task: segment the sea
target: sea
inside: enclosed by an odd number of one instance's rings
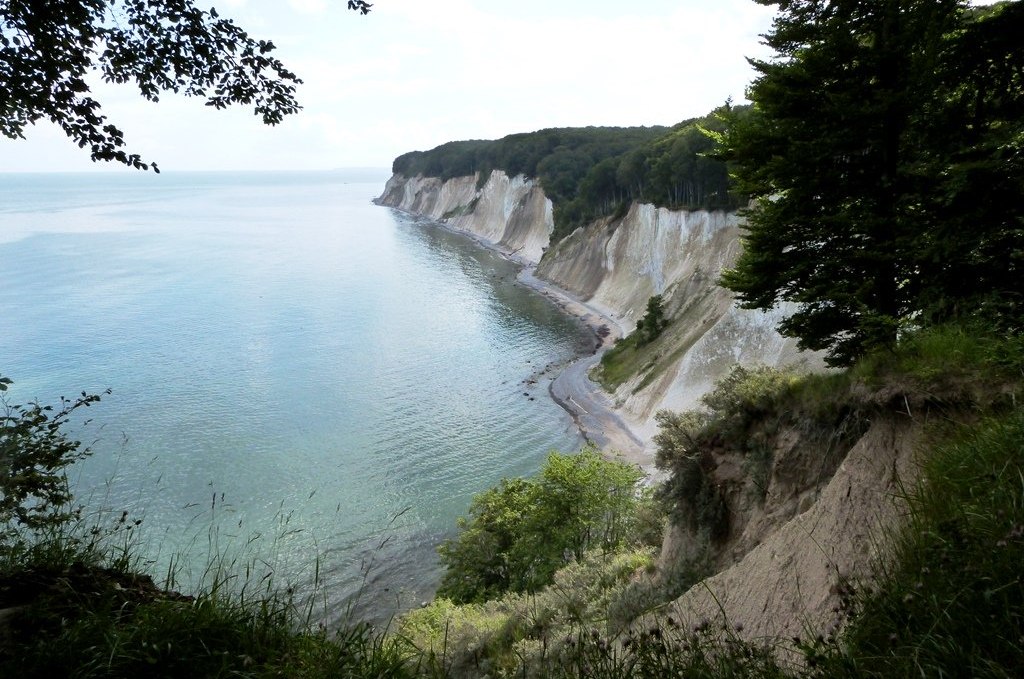
[[[186,592],[216,582],[243,592],[271,589],[290,593],[319,620],[366,619],[380,622],[431,597],[442,574],[435,546],[452,535],[474,496],[504,478],[534,474],[551,451],[573,452],[583,444],[571,418],[549,398],[548,383],[560,368],[594,346],[589,332],[542,296],[516,283],[517,266],[472,241],[423,219],[372,204],[389,174],[380,170],[342,170],[316,173],[176,173],[0,174],[0,374],[13,379],[6,403],[59,403],[61,398],[110,391],[71,422],[69,430],[92,454],[69,469],[69,479],[88,525],[98,523],[155,577]]]

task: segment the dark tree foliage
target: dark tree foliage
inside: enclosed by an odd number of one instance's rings
[[[26,405],[10,404],[0,396],[0,548],[19,527],[34,529],[58,526],[76,517],[78,511],[70,505],[72,497],[65,474],[66,467],[90,454],[89,448],[83,448],[80,442],[67,437],[63,430],[75,411],[99,401],[101,396],[82,393],[80,398],[68,400],[62,398],[59,410],[36,403]],[[0,376],[0,392],[5,392],[11,383],[11,379]]]
[[[553,128],[531,133],[513,134],[498,140],[488,141],[477,140],[450,142],[425,152],[411,152],[398,157],[393,164],[393,172],[407,176],[422,175],[447,179],[479,173],[487,176],[493,169],[501,170],[510,176],[522,175],[538,179],[555,206],[556,239],[576,226],[579,220],[567,215],[565,207],[577,198],[581,185],[594,167],[656,138],[667,132],[665,127],[612,128],[608,127],[589,127],[585,128]]]
[[[554,128],[530,133],[513,134],[498,140],[477,140],[450,142],[425,152],[411,152],[398,157],[393,164],[393,172],[408,176],[421,175],[446,179],[499,169],[512,176],[520,174],[545,181],[545,191],[554,199],[567,199],[573,196],[579,183],[593,165],[607,158],[617,156],[665,133],[665,127],[614,128],[606,127]]]
[[[736,209],[747,202],[743,196],[733,193],[727,165],[713,155],[718,142],[707,132],[723,130],[723,122],[715,116],[682,121],[663,135],[591,167],[579,185],[574,197],[555,206],[556,236],[563,235],[572,229],[605,215],[621,213],[633,200],[676,209]]]
[[[662,295],[656,295],[649,298],[644,316],[638,320],[634,334],[639,345],[647,344],[657,339],[670,322],[665,316]]]
[[[1024,3],[1013,2],[972,10],[964,24],[957,29],[936,66],[937,90],[942,97],[930,100],[922,118],[917,144],[925,150],[916,169],[922,180],[922,214],[927,218],[916,243],[922,293],[921,309],[930,321],[941,322],[981,313],[985,321],[1020,331],[1024,300],[1024,122],[1024,50],[1020,46],[1024,28]]]
[[[144,170],[150,166],[137,155],[126,152],[123,133],[102,114],[100,103],[92,97],[86,76],[96,70],[106,82],[135,83],[143,97],[155,102],[164,91],[205,98],[207,105],[220,109],[232,104],[250,105],[266,124],[274,125],[300,108],[295,98],[295,87],[302,81],[270,53],[276,48],[271,41],[255,39],[230,20],[220,17],[215,9],[202,10],[191,0],[0,0],[0,132],[11,138],[23,138],[25,127],[45,118],[55,123],[79,146],[88,149],[94,161],[116,161]],[[347,8],[366,14],[371,6],[363,0],[349,0]]]
[[[633,201],[649,202],[661,206],[680,208],[730,209],[739,206],[743,200],[730,194],[730,182],[726,164],[709,156],[716,142],[704,132],[704,128],[720,128],[723,124],[716,117],[684,121],[670,129],[662,127],[636,128],[563,128],[513,135],[494,141],[471,140],[448,143],[426,152],[412,152],[396,158],[392,171],[408,176],[421,175],[448,179],[498,169],[511,176],[522,174],[539,180],[555,208],[555,232],[552,238],[556,241],[576,228],[602,216],[614,214]]]
[[[1010,204],[1009,195],[1020,192],[1020,54],[1013,42],[1022,30],[1019,7],[1008,6],[1000,12],[966,15],[961,0],[758,0],[781,8],[766,42],[778,52],[775,60],[751,62],[760,74],[748,93],[755,106],[753,112],[725,111],[724,158],[737,163],[738,189],[757,200],[749,216],[744,254],[723,280],[747,308],[771,308],[780,301],[798,302],[799,309],[779,328],[806,348],[827,350],[830,363],[846,364],[870,349],[893,345],[902,326],[918,324],[935,311],[963,308],[955,301],[982,294],[1016,294],[1020,287],[1020,206]]]

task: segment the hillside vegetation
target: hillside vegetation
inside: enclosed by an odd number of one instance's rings
[[[613,556],[595,553],[556,574],[553,583],[532,596],[510,593],[487,602],[458,605],[443,599],[404,618],[400,633],[443,662],[453,676],[760,676],[939,676],[945,668],[961,668],[970,676],[1011,676],[1024,658],[1024,621],[1021,616],[1024,588],[1013,563],[1024,555],[1022,488],[1024,413],[1016,404],[1024,381],[1023,344],[947,326],[911,337],[898,352],[869,356],[850,370],[829,375],[801,375],[763,368],[737,370],[705,398],[701,410],[666,416],[659,440],[659,466],[671,472],[671,480],[658,490],[659,513],[672,523],[690,525],[698,548],[686,560],[645,562],[639,552],[624,550]],[[822,457],[808,460],[807,469],[823,476],[808,483],[824,484],[871,421],[912,418],[927,423],[920,456],[924,466],[920,485],[907,485],[910,522],[890,536],[890,558],[877,563],[872,581],[847,581],[837,597],[841,629],[808,629],[795,640],[744,641],[742,625],[688,620],[671,613],[670,603],[702,578],[722,568],[729,555],[717,547],[737,538],[743,506],[763,504],[769,479],[803,473],[788,459],[775,468],[770,440],[780,432],[795,427]],[[712,479],[714,460],[735,456],[744,461],[735,493]],[[786,644],[790,655],[775,655]]]
[[[971,676],[1011,676],[1024,662],[1024,589],[1018,569],[1024,554],[1024,413],[1017,404],[1024,381],[1024,343],[947,326],[910,337],[896,353],[871,354],[849,371],[821,376],[756,369],[736,371],[705,399],[702,410],[668,418],[659,441],[659,464],[673,475],[654,497],[619,495],[614,515],[632,527],[627,534],[656,537],[665,521],[689,522],[713,544],[729,533],[722,521],[730,502],[706,484],[701,459],[707,452],[731,449],[747,459],[743,482],[755,490],[772,470],[758,443],[787,421],[834,444],[839,459],[869,419],[912,416],[928,422],[921,484],[907,488],[910,520],[893,538],[892,558],[878,564],[873,582],[850,582],[842,598],[843,630],[828,632],[810,630],[793,644],[794,654],[782,659],[768,646],[742,640],[735,630],[656,614],[677,596],[717,567],[711,551],[659,572],[655,551],[641,540],[593,540],[614,529],[603,509],[610,500],[587,491],[607,470],[628,486],[627,469],[591,456],[557,458],[535,483],[536,502],[494,504],[496,490],[480,496],[456,543],[487,551],[485,534],[511,529],[517,540],[491,543],[490,558],[525,563],[558,533],[579,550],[559,553],[565,564],[523,587],[509,580],[462,604],[443,598],[394,622],[386,634],[361,625],[333,631],[317,626],[305,608],[268,582],[238,588],[237,574],[225,573],[205,590],[181,595],[138,571],[142,556],[131,541],[132,519],[114,516],[95,525],[74,517],[63,504],[51,506],[53,521],[8,532],[0,551],[0,668],[4,676],[233,676],[476,677],[480,676],[649,677],[672,675],[789,677],[938,675],[943,668],[958,667]],[[457,581],[467,569],[491,569],[487,561],[449,560],[450,577]],[[547,522],[531,512],[571,497],[571,507]],[[492,521],[505,515],[505,529]]]
[[[563,128],[511,135],[495,141],[478,140],[450,142],[429,151],[406,153],[393,162],[393,172],[406,176],[421,175],[446,179],[478,173],[481,187],[492,170],[501,170],[510,176],[521,174],[538,180],[554,206],[555,229],[551,241],[558,241],[574,229],[602,216],[610,215],[636,201],[683,209],[734,209],[744,202],[730,193],[730,181],[725,163],[707,156],[716,144],[703,130],[722,130],[722,124],[716,114],[684,121],[672,127],[610,128]]]

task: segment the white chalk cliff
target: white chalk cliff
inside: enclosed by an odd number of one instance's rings
[[[536,181],[495,170],[480,187],[477,175],[448,179],[393,175],[377,203],[433,219],[536,266],[536,276],[571,293],[613,319],[628,332],[644,312],[651,295],[663,294],[673,325],[671,339],[657,346],[650,367],[618,387],[612,397],[625,417],[646,440],[655,433],[654,414],[662,408],[681,410],[690,408],[735,364],[787,365],[804,361],[793,342],[774,331],[785,309],[768,313],[738,309],[730,293],[716,285],[720,273],[734,262],[740,250],[740,217],[723,211],[678,211],[635,203],[621,219],[604,218],[574,232],[553,247],[549,247],[553,223],[552,205]]]
[[[552,210],[540,187],[530,180],[494,172],[479,191],[475,176],[441,180],[395,175],[377,203],[434,218],[536,265],[535,275],[571,293],[627,330],[634,328],[651,295],[662,294],[672,326],[648,346],[633,375],[618,385],[612,397],[620,412],[648,442],[655,431],[653,416],[659,409],[690,409],[736,364],[820,364],[820,358],[799,353],[794,342],[774,331],[787,308],[767,313],[738,309],[730,293],[716,284],[721,272],[734,263],[741,249],[739,216],[727,212],[677,211],[634,203],[623,217],[597,220],[551,246]],[[837,445],[839,433],[784,426],[769,437],[771,454],[760,483],[751,477],[742,452],[723,450],[708,451],[701,463],[727,508],[729,534],[713,543],[686,524],[669,525],[655,578],[664,578],[696,558],[707,558],[714,574],[672,601],[657,615],[673,615],[689,624],[729,624],[741,638],[759,641],[785,639],[808,630],[826,631],[837,622],[845,583],[870,577],[872,563],[886,554],[885,531],[899,525],[906,513],[901,491],[916,478],[913,455],[920,431],[895,415],[877,416],[864,431]]]
[[[477,176],[459,177],[444,181],[437,178],[392,176],[376,203],[442,222],[452,229],[466,233],[506,253],[515,253],[524,263],[537,264],[548,244],[553,225],[552,205],[536,182],[521,176],[510,178],[501,171],[493,171],[482,187],[477,188]]]

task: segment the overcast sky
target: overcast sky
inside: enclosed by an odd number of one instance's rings
[[[455,139],[487,139],[554,126],[670,124],[705,113],[731,97],[741,100],[752,73],[745,56],[767,56],[758,36],[769,28],[773,11],[750,0],[377,0],[367,17],[345,10],[345,0],[212,0],[222,15],[230,16],[254,36],[275,41],[276,55],[305,81],[297,93],[304,110],[276,127],[264,127],[249,109],[212,110],[198,100],[168,95],[158,103],[145,102],[130,85],[96,85],[94,92],[111,121],[123,128],[130,149],[167,170],[326,169],[345,167],[389,167],[393,157],[408,150],[425,150]],[[42,123],[26,131],[27,140],[0,139],[0,171],[69,171],[119,168],[94,164],[52,124]]]

